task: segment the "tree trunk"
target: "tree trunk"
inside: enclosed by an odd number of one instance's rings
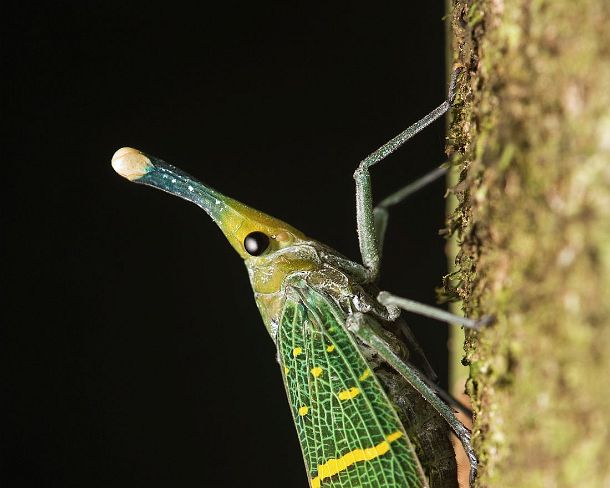
[[[468,385],[475,414],[473,440],[481,462],[477,486],[512,487],[610,487],[610,4],[607,0],[476,0],[472,2],[454,1],[452,12],[454,64],[464,66],[449,132],[449,152],[461,176],[453,191],[459,203],[449,219],[448,230],[458,236],[460,244],[455,271],[446,282],[445,292],[461,299],[468,316],[493,315],[497,321],[480,333],[467,333],[465,349],[471,376]]]

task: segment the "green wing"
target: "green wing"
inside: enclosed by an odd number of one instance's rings
[[[289,400],[307,468],[312,488],[376,487],[418,487],[427,486],[421,467],[403,427],[385,393],[360,351],[352,336],[345,328],[345,314],[326,296],[302,283],[297,287],[291,287],[284,306],[277,337],[278,350]]]

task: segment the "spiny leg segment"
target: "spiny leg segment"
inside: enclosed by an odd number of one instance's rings
[[[380,249],[375,228],[375,219],[372,202],[372,188],[369,168],[395,151],[402,145],[449,110],[454,97],[456,78],[462,69],[456,69],[452,75],[447,100],[421,119],[416,122],[361,161],[353,176],[356,183],[356,200],[358,236],[363,265],[367,268],[370,281],[375,281],[379,275],[380,261]]]

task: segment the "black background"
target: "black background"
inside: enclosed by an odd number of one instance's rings
[[[3,169],[4,285],[3,352],[2,486],[78,487],[139,486],[243,486],[306,487],[306,479],[272,344],[258,315],[243,264],[202,210],[174,197],[126,182],[112,171],[109,158],[121,146],[137,147],[177,165],[226,194],[280,218],[357,260],[353,172],[359,160],[444,100],[445,79],[443,2],[398,2],[380,7],[342,2],[273,6],[262,4],[186,7],[175,3],[91,2],[4,3],[2,54]],[[442,181],[392,211],[382,274],[382,288],[432,304],[445,267],[444,242],[437,234],[445,219]],[[443,161],[443,122],[438,122],[372,171],[376,197],[385,196]],[[414,316],[409,321],[446,382],[446,328]]]

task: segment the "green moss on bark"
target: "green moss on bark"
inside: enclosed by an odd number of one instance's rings
[[[455,274],[446,282],[445,293],[462,298],[466,311],[471,315],[494,314],[498,322],[486,331],[467,335],[465,350],[471,373],[469,385],[476,417],[473,437],[481,462],[479,486],[526,487],[610,486],[610,28],[610,4],[605,0],[512,0],[484,0],[453,3],[454,62],[465,67],[449,132],[450,154],[460,170],[460,182],[453,190],[459,202],[448,223],[448,230],[458,235],[460,242]]]

